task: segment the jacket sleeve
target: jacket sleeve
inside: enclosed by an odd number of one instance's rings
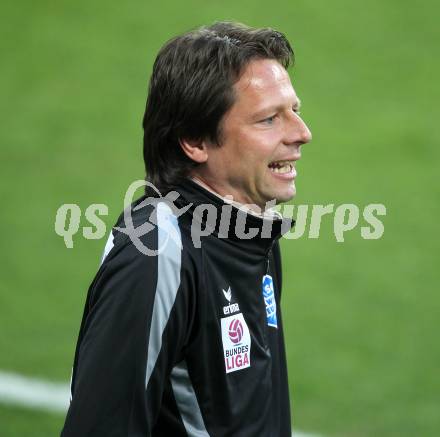
[[[61,437],[75,437],[150,436],[157,420],[166,382],[172,368],[180,359],[189,335],[191,320],[190,286],[187,278],[182,281],[182,252],[171,240],[166,249],[154,256],[141,254],[130,242],[121,248],[113,248],[102,265],[89,289],[76,350],[72,379],[72,398]]]

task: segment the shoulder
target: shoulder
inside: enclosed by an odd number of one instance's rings
[[[200,264],[197,260],[200,256],[192,244],[190,233],[187,226],[166,202],[159,202],[143,204],[139,200],[122,213],[108,238],[102,259],[100,272],[104,274],[123,270],[132,275],[132,280],[142,281],[151,284],[160,276],[178,281],[181,275],[190,273],[194,274]]]

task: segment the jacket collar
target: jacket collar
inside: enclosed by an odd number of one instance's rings
[[[174,188],[181,196],[174,202],[181,207],[189,206],[187,213],[191,215],[191,220],[197,220],[206,234],[212,235],[246,247],[261,248],[266,252],[270,250],[274,242],[290,229],[294,224],[294,220],[283,218],[279,215],[271,214],[258,215],[227,201],[223,198],[190,179],[185,179]]]

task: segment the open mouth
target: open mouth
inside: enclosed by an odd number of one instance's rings
[[[273,173],[284,174],[292,172],[294,168],[293,161],[275,161],[277,162],[273,162],[268,165],[269,168]]]

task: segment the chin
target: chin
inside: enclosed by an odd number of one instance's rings
[[[275,204],[279,204],[287,202],[291,200],[295,197],[296,192],[294,190],[288,193],[277,193],[275,194],[266,201],[266,204],[275,200]]]
[[[295,197],[296,193],[296,188],[293,184],[293,186],[289,187],[289,189],[277,194],[277,195],[273,197],[276,199],[276,204],[287,202],[291,200]]]
[[[271,191],[267,190],[262,196],[262,201],[266,203],[262,205],[263,209],[269,202],[275,202],[275,204],[285,203],[291,200],[295,197],[296,193],[296,188],[293,182],[288,186],[284,185],[283,187],[276,187],[278,188],[273,187]]]

